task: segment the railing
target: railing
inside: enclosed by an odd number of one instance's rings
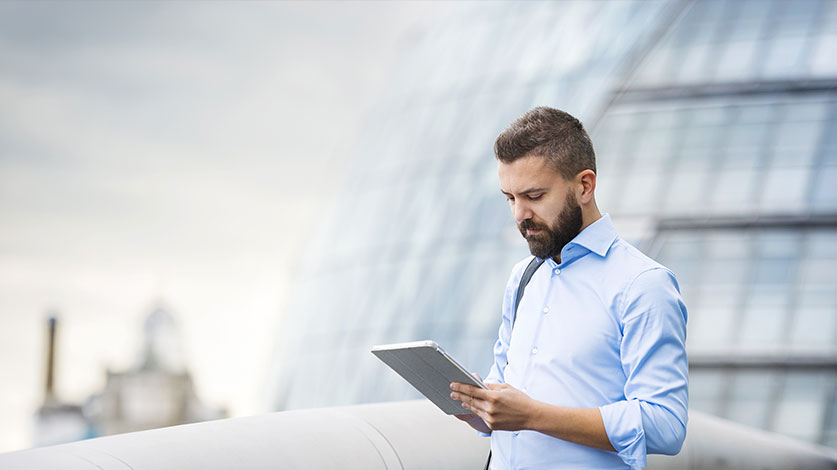
[[[441,412],[430,402],[422,400],[280,412],[250,417],[221,420],[125,434],[4,454],[0,454],[0,469],[131,470],[154,469],[360,469],[364,470],[383,469],[481,469],[487,456],[489,440],[479,436],[465,424]],[[681,469],[685,470],[751,468],[768,469],[837,469],[837,453],[831,449],[815,446],[693,412],[689,421],[687,438],[681,453],[676,456],[649,456],[649,469]]]

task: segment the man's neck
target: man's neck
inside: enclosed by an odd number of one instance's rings
[[[582,206],[582,227],[579,233],[585,229],[590,225],[603,217],[602,216],[594,200],[588,207]]]

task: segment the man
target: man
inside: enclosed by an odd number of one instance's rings
[[[494,347],[494,363],[486,380],[489,391],[458,383],[451,384],[451,397],[462,402],[462,407],[474,413],[457,416],[491,439],[491,469],[619,469],[647,466],[646,453],[678,454],[686,434],[688,391],[688,370],[685,348],[686,312],[674,274],[618,237],[608,215],[602,216],[595,201],[596,175],[595,156],[589,136],[577,118],[558,110],[540,106],[522,115],[497,137],[495,147],[501,191],[507,198],[515,220],[534,257],[545,261],[533,274],[514,316],[513,310],[521,277],[533,258],[526,258],[514,267],[505,292],[499,337]]]

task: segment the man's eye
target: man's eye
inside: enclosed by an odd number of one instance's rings
[[[540,199],[543,195],[541,194],[533,196],[528,196],[528,199],[531,200],[536,200]]]

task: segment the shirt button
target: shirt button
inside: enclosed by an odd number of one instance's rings
[[[538,349],[537,348],[533,348],[531,352],[534,355],[538,353]]]
[[[543,313],[547,313],[549,312],[549,308],[548,307],[544,307],[546,308],[543,308]]]
[[[559,268],[555,268],[553,272],[554,272],[555,276],[556,275],[560,274],[560,270]]]

